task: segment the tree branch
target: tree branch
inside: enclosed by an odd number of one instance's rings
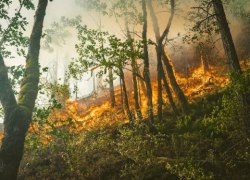
[[[144,81],[145,81],[144,77],[143,77],[139,74],[135,72],[132,71],[132,70],[125,67],[122,69],[129,71],[133,73],[139,78]]]
[[[175,9],[175,0],[171,0],[171,14],[169,18],[168,23],[159,40],[159,43],[163,44],[162,43],[165,37],[166,39],[167,37],[169,32],[173,19],[175,11],[174,7]]]
[[[1,52],[0,53],[0,100],[2,104],[4,111],[5,114],[15,106],[17,105],[13,90],[11,87],[10,82],[8,78],[8,71],[6,66],[5,66],[3,58]]]
[[[25,106],[28,110],[32,112],[35,105],[35,101],[37,97],[38,92],[39,74],[40,76],[39,69],[39,61],[40,43],[42,35],[43,24],[45,15],[46,8],[48,3],[48,0],[39,0],[39,1],[35,17],[35,20],[30,39],[29,48],[29,49],[26,60],[26,69],[21,83],[19,96],[18,99],[18,104]]]
[[[216,16],[216,14],[212,14],[208,16],[204,19],[196,23],[196,25],[199,29],[201,25],[201,24],[205,22],[205,21],[209,21],[211,17],[212,18]]]

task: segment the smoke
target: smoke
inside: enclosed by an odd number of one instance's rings
[[[167,49],[177,71],[185,71],[186,67],[198,65],[200,59],[197,55],[197,51],[195,46],[191,44],[183,44],[182,37],[186,35],[189,27],[188,26],[191,22],[187,19],[188,14],[192,7],[197,5],[194,0],[184,0],[180,1],[176,0],[176,11],[172,25],[170,29],[169,36],[170,41],[167,44]],[[87,25],[91,28],[107,31],[124,39],[124,22],[119,18],[118,23],[116,18],[112,18],[108,16],[104,16],[100,13],[93,11],[89,11],[73,1],[74,0],[55,0],[49,3],[45,20],[44,29],[50,28],[53,22],[59,22],[61,17],[64,16],[68,18],[73,18],[79,15],[82,17],[82,23]],[[60,68],[56,71],[58,79],[64,79],[64,74],[68,64],[72,58],[78,57],[75,50],[75,45],[77,42],[76,32],[74,30],[70,30],[65,40],[60,46],[54,45],[55,50],[51,53],[43,49],[41,50],[40,59],[41,66],[49,66],[56,62]],[[249,32],[244,28],[243,23],[228,10],[227,14],[229,19],[231,30],[241,59],[249,57],[248,48],[250,47],[249,42]],[[154,1],[154,8],[159,21],[161,34],[167,23],[170,13],[170,6],[167,4],[161,4]],[[153,80],[156,76],[156,56],[154,47],[150,46],[150,69]],[[34,11],[24,11],[23,14],[27,17],[30,22],[25,35],[29,36],[31,31],[34,15]],[[151,19],[152,18],[148,17],[148,37],[155,42],[154,36]],[[92,90],[92,83],[83,83],[84,86],[82,94],[89,94]],[[137,25],[131,24],[131,29],[134,29],[137,35],[133,35],[136,38],[141,35],[141,24]],[[25,59],[16,58],[16,60],[12,60],[10,64],[24,64]],[[220,52],[220,57],[223,53],[222,45],[218,42],[216,43],[216,47]],[[127,79],[131,79],[129,75],[131,72],[126,72]],[[139,12],[141,12],[139,3],[137,6]],[[37,0],[33,2],[37,5]],[[245,49],[244,53],[241,49]]]

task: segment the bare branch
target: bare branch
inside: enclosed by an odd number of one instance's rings
[[[173,19],[175,11],[175,0],[171,0],[171,14],[169,18],[168,23],[160,38],[159,43],[163,44],[162,43],[165,37],[166,39],[167,37],[169,32]]]
[[[203,23],[206,21],[209,21],[210,19],[215,17],[216,15],[217,14],[212,14],[208,16],[204,19],[196,23],[196,26],[199,28],[202,24]]]
[[[139,74],[135,72],[132,71],[132,70],[125,67],[123,69],[134,73],[134,74],[142,80],[145,81],[144,77],[143,77]]]

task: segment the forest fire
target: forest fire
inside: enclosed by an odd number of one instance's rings
[[[106,99],[101,100],[97,98],[87,107],[83,100],[74,101],[70,100],[67,100],[63,108],[55,111],[50,114],[48,120],[55,127],[59,128],[59,127],[68,129],[68,131],[72,133],[76,133],[84,131],[88,131],[93,129],[108,126],[119,123],[127,123],[128,121],[127,117],[125,116],[121,100],[120,89],[116,87],[116,101],[117,105],[113,108],[111,108],[110,101]],[[210,66],[207,72],[204,71],[204,68],[201,64],[199,67],[192,69],[187,77],[186,77],[179,73],[176,73],[177,80],[184,92],[190,102],[206,94],[212,93],[220,89],[228,84],[229,80],[227,76],[222,67],[218,67]],[[142,91],[140,94],[140,104],[143,117],[147,117],[147,98]],[[154,114],[158,113],[157,112],[157,82],[153,80],[152,84],[153,94]],[[44,143],[48,143],[45,139],[51,139],[45,132],[53,128],[48,125],[44,129],[45,136],[41,135]],[[129,94],[129,103],[133,109],[134,109],[133,92],[132,90]],[[163,100],[166,105],[169,103],[166,93],[164,93]],[[34,123],[30,131],[34,132],[38,130]],[[132,110],[133,114],[135,115],[134,110]]]
[[[47,144],[53,139],[50,132],[54,129],[63,129],[60,131],[66,131],[75,134],[82,132],[90,131],[97,128],[102,128],[116,124],[121,124],[128,123],[129,121],[123,108],[123,101],[121,98],[121,89],[117,86],[115,89],[116,107],[111,108],[110,100],[105,93],[97,97],[91,97],[91,99],[83,99],[75,101],[70,99],[66,100],[62,109],[55,110],[48,116],[48,123],[44,124],[43,127],[39,127],[38,123],[33,123],[30,129],[30,133],[35,133],[40,139],[42,143]],[[175,73],[176,78],[181,88],[182,88],[190,103],[207,94],[211,94],[216,92],[227,85],[229,82],[229,77],[227,74],[228,70],[226,66],[216,66],[210,65],[208,70],[205,70],[202,62],[200,65],[189,70],[188,74],[184,75],[181,73]],[[143,117],[147,117],[147,100],[146,93],[141,90],[140,93],[139,101]],[[157,112],[157,82],[152,80],[153,104],[153,111],[156,116]],[[134,92],[131,90],[127,93],[129,94],[129,103],[132,108],[132,112],[134,117],[136,116],[135,109],[135,104],[133,97]],[[243,70],[250,66],[250,60],[246,61],[241,61],[241,66]],[[163,101],[165,105],[169,106],[169,101],[168,96],[164,90],[163,95]],[[144,88],[140,86],[140,90]],[[167,109],[165,110],[169,111],[171,110]],[[176,100],[175,95],[174,98]]]
[[[228,77],[227,77],[226,73],[222,73],[222,71],[226,72],[220,67],[210,66],[210,67],[209,71],[204,71],[204,70],[203,66],[198,66],[200,67],[194,69],[192,73],[187,77],[185,78],[177,74],[177,78],[185,93],[188,97],[190,101],[194,100],[195,98],[203,95],[207,93],[211,93],[215,90],[217,90],[225,86],[226,86],[229,81]]]
[[[30,0],[1,0],[0,5],[0,140],[0,180],[29,179],[209,179],[250,179],[250,122],[250,59],[249,47],[250,37],[249,0],[235,0],[231,1],[215,0],[193,0],[189,1],[165,0],[126,0],[80,0],[70,1],[36,0],[37,6]]]

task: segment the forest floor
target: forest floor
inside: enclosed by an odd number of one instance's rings
[[[192,72],[189,77],[178,76],[178,81],[188,97],[190,102],[190,109],[188,113],[177,116],[171,112],[169,105],[164,105],[164,118],[162,122],[155,121],[156,132],[151,132],[144,120],[129,125],[121,107],[111,108],[108,100],[88,107],[81,101],[67,102],[65,108],[52,114],[49,118],[58,124],[58,128],[62,134],[41,134],[36,139],[32,132],[28,135],[25,154],[21,166],[19,179],[120,179],[216,179],[250,179],[250,141],[248,121],[250,117],[250,108],[239,103],[238,94],[243,92],[250,95],[250,70],[246,70],[242,78],[236,77],[235,83],[230,83],[229,79],[221,69],[211,68],[210,73],[206,73],[199,67]],[[142,96],[142,109],[145,116],[144,100]],[[153,82],[154,92],[157,86]],[[246,101],[250,102],[248,95]],[[166,96],[164,100],[167,104]],[[67,122],[70,118],[71,123]],[[156,103],[156,97],[153,102]]]

